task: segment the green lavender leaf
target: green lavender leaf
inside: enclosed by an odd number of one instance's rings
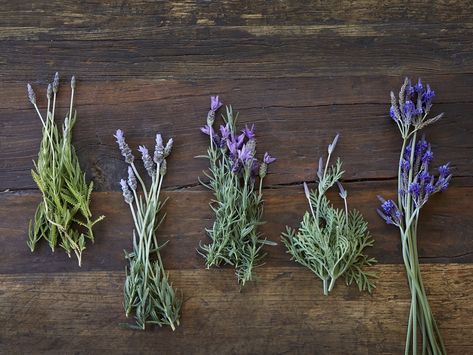
[[[308,268],[322,280],[324,293],[326,295],[332,290],[338,278],[343,277],[348,285],[355,283],[359,289],[371,292],[375,287],[374,281],[376,277],[374,273],[365,271],[365,268],[377,263],[375,259],[367,257],[364,253],[365,248],[373,245],[373,239],[369,233],[367,223],[357,210],[348,211],[346,191],[340,186],[340,195],[345,205],[345,209],[336,209],[330,202],[325,195],[328,190],[339,182],[343,174],[341,161],[337,158],[336,165],[329,166],[330,157],[338,139],[338,135],[329,147],[329,154],[324,168],[322,158],[319,164],[317,188],[311,192],[305,184],[305,191],[311,212],[305,212],[298,231],[286,226],[286,232],[282,233],[282,240],[293,260]]]

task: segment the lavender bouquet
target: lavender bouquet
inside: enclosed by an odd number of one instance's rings
[[[74,75],[71,80],[71,89],[70,106],[61,130],[55,122],[56,100],[59,89],[59,74],[56,73],[52,83],[47,86],[47,110],[44,118],[37,105],[35,92],[29,83],[27,87],[28,98],[33,105],[41,121],[43,128],[43,133],[37,160],[32,171],[32,176],[42,194],[42,200],[37,207],[35,215],[29,226],[28,245],[33,252],[41,238],[46,240],[53,252],[58,244],[65,250],[69,257],[75,252],[79,266],[81,266],[82,254],[86,247],[86,239],[94,241],[93,226],[105,217],[103,215],[93,221],[89,205],[93,188],[93,182],[87,183],[85,176],[81,169],[78,158],[72,143],[72,130],[76,121],[77,113],[73,108],[76,80]]]
[[[339,277],[344,277],[347,284],[356,283],[360,290],[372,291],[375,286],[374,281],[375,275],[364,268],[375,264],[376,260],[365,255],[364,249],[373,245],[373,239],[369,233],[367,223],[359,211],[348,209],[347,192],[339,181],[343,174],[341,161],[338,157],[335,165],[329,165],[332,154],[338,141],[338,134],[328,148],[328,155],[325,165],[322,156],[319,160],[317,175],[317,188],[311,191],[304,181],[304,191],[309,204],[310,210],[305,213],[297,231],[290,227],[286,227],[286,232],[282,234],[282,239],[292,259],[309,269],[322,280],[324,295],[328,295]],[[326,195],[327,191],[331,188],[337,183],[339,190],[339,196],[343,199],[344,209],[338,209],[332,206]]]
[[[126,278],[124,286],[124,306],[127,318],[130,314],[134,314],[136,325],[127,324],[126,326],[133,329],[145,329],[146,325],[169,325],[174,331],[179,322],[179,314],[181,306],[181,298],[177,297],[165,271],[159,250],[164,246],[157,243],[156,232],[165,216],[157,218],[165,202],[160,200],[160,194],[164,177],[167,171],[167,164],[166,159],[171,152],[173,143],[172,137],[165,146],[160,134],[156,134],[156,144],[153,159],[150,155],[148,149],[144,146],[139,147],[145,169],[151,180],[151,186],[147,188],[134,163],[134,157],[131,150],[126,142],[122,130],[117,130],[115,136],[120,150],[128,165],[128,179],[120,181],[125,202],[129,205],[135,226],[133,233],[133,251],[129,253],[125,252],[125,256],[129,264],[126,270]],[[142,190],[141,195],[138,191],[139,186]]]
[[[210,164],[209,173],[204,173],[209,179],[209,183],[199,182],[214,193],[214,199],[210,205],[215,214],[215,219],[212,228],[206,230],[212,243],[205,245],[200,244],[201,253],[206,259],[206,268],[228,264],[235,267],[238,282],[242,286],[248,281],[252,280],[253,269],[261,264],[263,256],[261,249],[264,244],[275,245],[264,239],[258,231],[258,226],[262,224],[263,206],[262,184],[267,172],[268,165],[276,160],[266,152],[261,162],[256,159],[256,139],[254,126],[244,128],[241,132],[237,131],[236,124],[238,115],[234,115],[231,105],[226,107],[226,115],[222,115],[225,124],[220,126],[220,136],[213,128],[216,112],[222,105],[217,96],[211,98],[211,108],[207,117],[207,125],[200,130],[209,136],[209,147],[206,155],[200,156],[209,160]],[[259,177],[259,189],[257,186]]]
[[[426,140],[424,136],[419,137],[419,130],[437,121],[442,117],[443,113],[431,118],[427,118],[432,106],[432,101],[435,96],[429,85],[424,86],[420,80],[413,86],[407,77],[400,90],[398,99],[391,91],[391,101],[390,116],[398,127],[403,141],[400,156],[398,171],[398,203],[378,197],[381,202],[381,208],[376,211],[387,224],[395,225],[400,230],[402,246],[402,253],[412,297],[406,339],[405,354],[411,352],[416,355],[418,344],[418,332],[422,336],[422,353],[437,354],[445,354],[445,348],[438,328],[428,302],[420,271],[417,248],[417,229],[421,209],[433,194],[443,191],[447,188],[452,177],[448,163],[439,167],[437,177],[429,170],[433,157],[431,146]]]

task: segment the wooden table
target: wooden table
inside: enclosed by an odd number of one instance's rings
[[[433,143],[436,164],[451,161],[456,170],[451,188],[431,200],[421,219],[419,247],[427,292],[450,354],[473,354],[473,144],[473,11],[468,2],[408,2],[359,1],[338,3],[301,1],[98,1],[51,0],[45,1],[2,1],[0,8],[0,213],[0,353],[199,353],[203,354],[246,353],[402,354],[410,299],[401,258],[399,236],[395,229],[382,223],[375,212],[378,194],[394,198],[400,137],[388,115],[390,90],[399,88],[405,75],[424,78],[437,93],[434,113],[445,111],[445,118],[426,132]],[[256,123],[259,153],[269,150],[277,159],[265,184],[265,236],[277,242],[285,225],[296,226],[306,207],[301,182],[314,180],[317,161],[336,132],[342,136],[336,153],[343,158],[350,205],[364,213],[377,244],[368,252],[379,260],[377,288],[372,296],[339,283],[329,297],[323,297],[320,282],[309,271],[291,262],[282,245],[267,248],[266,264],[257,270],[257,280],[239,292],[232,268],[206,270],[196,249],[213,217],[208,205],[211,195],[196,182],[207,162],[192,158],[206,150],[206,138],[198,131],[205,119],[211,94],[216,94],[240,112],[241,123]],[[118,325],[126,320],[121,304],[125,262],[122,250],[131,248],[131,218],[119,190],[118,180],[125,175],[125,167],[112,136],[116,128],[124,129],[131,147],[144,143],[151,145],[156,131],[175,138],[175,150],[170,161],[164,194],[170,198],[167,218],[158,238],[171,241],[162,253],[174,285],[184,293],[181,325],[174,333],[169,329],[156,329],[144,332],[125,330]],[[68,92],[65,76],[78,75],[77,97],[78,119],[73,138],[83,167],[96,186],[92,210],[108,217],[96,229],[96,244],[88,246],[81,269],[61,251],[52,254],[44,244],[33,254],[26,245],[27,226],[41,197],[29,174],[39,146],[41,125],[25,96],[25,83],[31,81],[44,108],[44,89],[56,69],[63,75],[59,112],[66,112]]]

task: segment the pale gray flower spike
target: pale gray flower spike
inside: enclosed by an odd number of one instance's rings
[[[329,143],[328,150],[328,154],[331,154],[334,150],[338,141],[339,137],[339,134],[337,134],[334,139],[332,143],[330,145]]]

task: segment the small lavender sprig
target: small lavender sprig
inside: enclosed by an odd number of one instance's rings
[[[376,260],[365,255],[364,249],[373,245],[373,240],[368,231],[367,224],[360,213],[355,210],[349,211],[347,200],[348,193],[339,181],[343,174],[341,161],[338,157],[335,165],[330,166],[330,159],[340,136],[336,135],[333,141],[328,147],[328,155],[325,165],[321,156],[317,172],[317,188],[312,192],[304,181],[304,191],[310,207],[310,212],[306,212],[297,231],[290,227],[286,227],[286,232],[282,234],[282,240],[293,260],[307,267],[322,280],[324,294],[327,295],[333,288],[337,279],[344,276],[347,284],[356,283],[360,290],[372,291],[375,286],[373,273],[365,271],[365,267],[373,265]],[[344,203],[344,210],[337,209],[332,206],[326,196],[327,191],[337,183],[339,190],[339,194]]]
[[[421,209],[433,194],[443,191],[447,188],[452,177],[449,163],[439,166],[437,178],[432,172],[430,167],[433,157],[431,146],[426,140],[424,135],[418,140],[418,132],[423,128],[439,120],[444,115],[442,113],[432,118],[427,118],[432,106],[435,93],[428,84],[424,86],[420,79],[414,86],[407,77],[402,86],[398,97],[391,91],[391,99],[390,116],[399,128],[403,142],[400,154],[398,170],[398,201],[388,200],[378,196],[382,206],[376,211],[387,224],[395,225],[400,231],[403,257],[411,293],[411,304],[406,338],[405,353],[417,354],[418,345],[418,332],[422,338],[422,353],[445,354],[445,347],[435,320],[432,313],[423,284],[420,271],[417,248],[417,228]]]
[[[134,315],[136,324],[125,324],[128,328],[145,330],[146,325],[156,324],[160,326],[169,325],[174,331],[179,322],[179,316],[182,300],[176,294],[165,271],[159,250],[164,246],[157,243],[156,232],[164,217],[157,218],[165,202],[160,200],[160,193],[164,177],[167,171],[167,163],[165,158],[170,155],[173,143],[171,138],[164,147],[161,134],[157,134],[155,151],[152,159],[147,148],[143,145],[138,148],[142,155],[143,164],[152,181],[148,190],[143,179],[138,172],[134,163],[134,155],[126,142],[122,130],[117,130],[114,136],[117,140],[120,152],[128,164],[128,180],[122,179],[120,183],[124,199],[129,206],[133,217],[135,228],[133,232],[133,251],[130,253],[124,252],[129,264],[126,270],[126,276],[124,288],[124,304],[126,316]],[[138,180],[142,188],[142,193],[138,193]]]
[[[27,97],[34,107],[43,126],[43,135],[37,160],[32,171],[33,178],[42,193],[42,202],[38,205],[35,215],[34,220],[30,222],[28,240],[27,244],[33,252],[39,240],[45,238],[53,252],[59,244],[70,257],[72,252],[76,254],[79,266],[81,266],[82,254],[85,249],[86,239],[95,240],[92,228],[98,221],[102,220],[104,215],[92,221],[92,214],[90,210],[90,201],[93,188],[93,182],[87,183],[72,143],[72,131],[76,118],[76,112],[73,112],[73,103],[76,84],[75,75],[71,80],[71,89],[70,106],[62,128],[62,135],[55,120],[56,96],[59,90],[59,74],[55,73],[53,83],[48,85],[46,95],[48,104],[45,118],[41,113],[37,105],[35,92],[30,84],[27,85]]]
[[[222,105],[217,96],[211,98],[211,106],[207,119],[207,125],[201,128],[202,132],[209,136],[210,143],[206,156],[200,156],[209,159],[210,165],[209,173],[204,174],[210,179],[208,183],[200,182],[206,187],[213,191],[215,199],[211,206],[215,213],[215,220],[212,227],[206,231],[211,240],[209,244],[200,244],[200,252],[205,257],[207,268],[224,264],[229,264],[235,267],[238,282],[242,286],[253,278],[253,269],[259,265],[264,256],[261,252],[263,244],[275,245],[262,237],[256,228],[262,223],[263,205],[262,187],[263,181],[267,174],[268,165],[276,160],[266,152],[261,163],[256,157],[256,140],[254,125],[245,127],[240,133],[236,128],[236,118],[231,107],[227,107],[223,125],[219,129],[219,134],[214,129],[215,113]],[[256,179],[259,179],[259,189],[255,188]]]

